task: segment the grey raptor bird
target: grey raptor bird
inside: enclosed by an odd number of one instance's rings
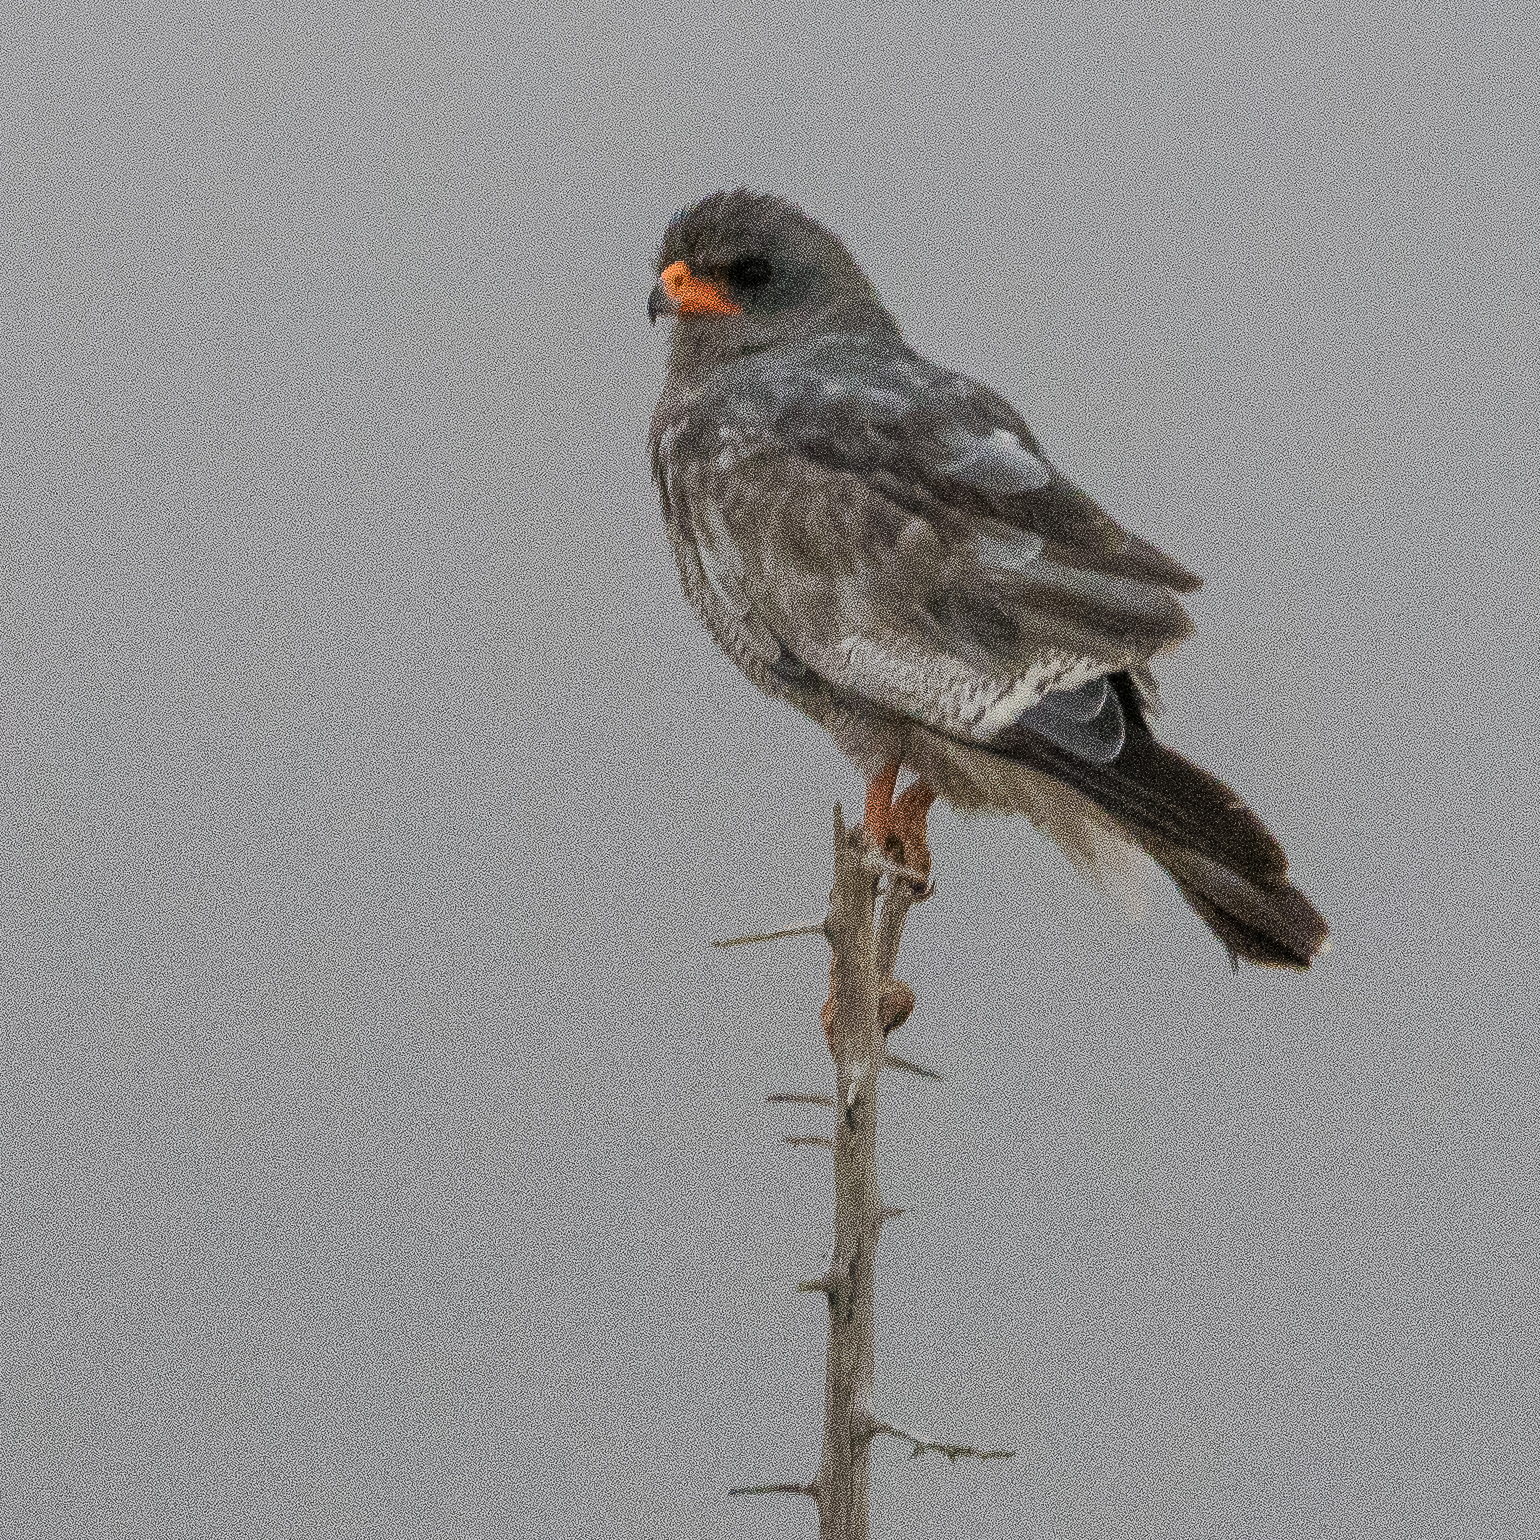
[[[913,865],[928,865],[923,821],[936,793],[961,808],[1025,812],[1085,868],[1103,868],[1132,845],[1149,852],[1235,959],[1304,969],[1326,946],[1327,924],[1287,876],[1286,854],[1260,820],[1221,782],[1157,742],[1147,724],[1157,697],[1148,659],[1186,638],[1192,626],[1179,598],[1201,580],[1148,543],[1127,533],[1049,462],[1018,412],[991,390],[917,356],[844,244],[791,203],[742,190],[716,193],[672,219],[663,240],[648,315],[675,317],[668,376],[650,428],[651,460],[684,589],[713,638],[757,686],[820,722],[868,777],[865,834]],[[894,802],[900,767],[917,780]]]

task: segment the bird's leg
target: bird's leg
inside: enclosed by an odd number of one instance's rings
[[[925,780],[915,780],[901,793],[890,809],[889,839],[898,843],[900,859],[905,866],[923,876],[929,876],[931,861],[927,838],[927,815],[936,798],[936,791]]]
[[[867,845],[885,857],[896,856],[913,890],[908,903],[928,897],[931,888],[927,883],[931,862],[926,833],[928,813],[936,798],[936,791],[923,779],[914,780],[895,801],[894,793],[902,762],[895,757],[867,781],[862,831]],[[915,1005],[914,993],[904,982],[890,977],[881,982],[878,1003],[879,1022],[884,1039],[907,1020]],[[829,996],[821,1012],[821,1022],[832,1054],[838,1061],[839,1051],[834,1036],[837,956],[831,956]]]
[[[893,796],[902,761],[894,758],[867,781],[863,822],[863,830],[867,840],[877,852],[884,852],[892,830]]]
[[[863,829],[869,843],[878,853],[895,855],[900,863],[923,876],[928,876],[931,862],[926,834],[927,816],[937,794],[924,780],[915,780],[894,800],[894,792],[902,761],[893,759],[867,781]]]

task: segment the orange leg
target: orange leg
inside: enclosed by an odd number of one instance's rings
[[[936,798],[935,790],[924,780],[916,780],[894,801],[901,761],[895,758],[867,781],[862,831],[867,842],[881,853],[895,846],[899,861],[923,877],[928,877],[931,863],[926,834],[928,813]],[[884,1037],[902,1024],[914,1009],[914,993],[902,981],[890,980],[879,1002],[879,1015]],[[829,996],[821,1012],[821,1022],[831,1051],[838,1059],[838,1048],[834,1040],[834,1007],[835,961],[831,956]]]
[[[936,792],[926,781],[917,780],[905,789],[892,806],[890,820],[890,838],[896,838],[901,848],[903,864],[924,876],[929,876],[931,861],[927,838],[927,820],[929,810],[936,798]]]
[[[866,790],[863,829],[869,843],[878,851],[883,851],[892,832],[893,795],[902,761],[894,759],[868,781]]]

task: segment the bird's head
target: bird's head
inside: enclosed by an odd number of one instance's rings
[[[868,279],[838,237],[781,197],[741,190],[718,192],[676,215],[666,230],[657,261],[658,279],[648,301],[648,318],[675,316],[675,363],[714,363],[788,339],[829,331],[898,329]]]

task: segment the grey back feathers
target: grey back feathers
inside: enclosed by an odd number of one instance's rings
[[[1112,670],[1131,667],[1189,634],[1187,616],[1162,576],[1194,581],[1179,567],[1153,562],[1088,499],[1058,478],[1023,423],[990,392],[913,354],[894,334],[840,332],[803,336],[720,363],[661,409],[654,442],[660,483],[689,490],[673,511],[699,542],[736,552],[740,609],[754,612],[802,662],[839,687],[950,732],[987,742],[1054,692],[1072,691]],[[1049,705],[1038,717],[1047,732],[1097,757],[1116,751],[1116,705],[1094,729]],[[1067,501],[1075,510],[1068,521],[1054,514]]]

